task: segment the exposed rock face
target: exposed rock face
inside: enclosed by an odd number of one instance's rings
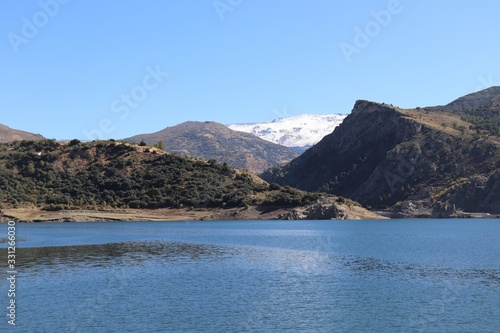
[[[422,128],[404,119],[394,108],[366,101],[358,101],[352,112],[336,130],[303,154],[282,168],[263,173],[263,178],[268,181],[308,190],[322,190],[332,193],[341,193],[345,196],[358,199],[364,197],[366,192],[375,190],[381,194],[388,192],[388,185],[383,176],[371,177],[375,173],[379,174],[382,170],[375,170],[386,159],[387,153],[396,147],[406,136],[410,136]],[[370,205],[375,204],[374,200],[363,200]]]
[[[481,176],[470,176],[463,185],[455,191],[449,194],[449,201],[456,203],[459,207],[463,207],[467,211],[489,212],[494,213],[500,213],[500,171],[496,170],[490,177],[479,175]]]
[[[309,205],[302,207],[296,208],[282,216],[281,219],[292,220],[318,220],[333,219],[338,220],[371,219],[381,219],[382,217],[375,213],[371,212],[352,202],[347,202],[340,198],[336,198],[324,197]]]
[[[215,159],[219,162],[225,162],[236,168],[245,168],[254,173],[258,173],[272,167],[289,161],[298,155],[293,149],[266,141],[252,134],[232,130],[221,124],[214,122],[198,122],[190,121],[172,127],[168,127],[156,133],[138,135],[124,140],[134,142],[143,141],[148,144],[153,144],[161,140],[165,141],[166,151],[177,153],[186,156],[192,156],[207,159]]]
[[[392,134],[387,132],[385,145],[368,147],[368,140],[370,135],[375,135],[381,129],[382,124],[393,111],[387,108],[387,114],[369,112],[368,108],[365,115],[359,116],[357,110],[367,103],[358,101],[353,111],[336,130],[310,149],[305,152],[300,158],[295,159],[283,168],[278,170],[274,170],[272,174],[266,172],[263,178],[280,183],[311,190],[317,190],[331,179],[341,174],[346,169],[352,166],[359,157],[363,156],[365,152],[370,155],[365,157],[373,161],[373,167],[382,158],[385,151],[394,146]],[[360,117],[373,124],[372,128],[361,127],[356,125]],[[366,165],[357,171],[361,174],[367,174],[372,172],[373,168]],[[356,184],[350,184],[351,188]]]
[[[10,128],[4,125],[0,124],[0,143],[25,140],[38,140],[43,139],[43,136],[19,130],[13,129]]]
[[[283,167],[266,172],[261,177],[268,181],[312,191],[319,190],[350,198],[370,207],[383,208],[392,207],[392,212],[404,216],[457,216],[462,211],[500,213],[500,156],[499,145],[495,141],[476,137],[467,131],[463,133],[440,124],[454,119],[439,113],[400,109],[367,101],[357,101],[352,112],[336,130],[306,152]]]

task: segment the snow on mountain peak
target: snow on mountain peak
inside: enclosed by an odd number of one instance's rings
[[[294,147],[306,149],[318,142],[326,135],[331,133],[344,119],[348,115],[344,114],[328,114],[324,115],[312,114],[303,114],[293,116],[276,118],[270,122],[239,124],[227,125],[230,129],[244,132],[251,133],[263,139],[282,145],[289,147]]]

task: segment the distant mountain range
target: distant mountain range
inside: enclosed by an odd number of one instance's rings
[[[19,130],[13,129],[10,128],[4,125],[0,124],[0,143],[25,140],[36,140],[43,139],[43,136]]]
[[[325,115],[309,114],[302,114],[294,116],[277,118],[270,122],[239,124],[234,124],[228,125],[229,128],[235,130],[253,134],[265,140],[294,149],[300,154],[321,140],[325,135],[329,134],[344,120],[347,115],[343,114],[329,114]]]
[[[252,134],[236,131],[216,122],[201,122],[189,121],[149,134],[140,134],[124,140],[130,142],[138,142],[143,141],[147,144],[154,144],[162,140],[165,144],[166,151],[177,153],[181,155],[197,157],[207,159],[214,159],[221,163],[226,163],[237,168],[245,168],[254,173],[259,173],[269,168],[289,161],[299,155],[289,148],[264,140]]]
[[[492,88],[462,97],[444,106],[410,109],[401,109],[384,104],[361,100],[357,101],[352,112],[336,130],[304,153],[284,166],[276,168],[261,175],[266,181],[310,191],[323,191],[350,198],[373,208],[388,208],[393,216],[432,217],[470,216],[465,213],[485,213],[500,214],[500,167],[499,108],[500,86]]]

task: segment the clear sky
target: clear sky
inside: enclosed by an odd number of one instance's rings
[[[225,123],[269,121],[278,116],[306,113],[349,113],[357,99],[366,99],[407,107],[445,104],[459,96],[500,83],[500,45],[498,37],[500,30],[500,1],[362,0],[356,1],[312,0],[141,0],[108,1],[88,0],[2,1],[0,5],[0,98],[1,104],[0,123],[57,139],[123,138],[137,134],[152,132],[189,120],[209,120]]]

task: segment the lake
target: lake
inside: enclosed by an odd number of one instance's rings
[[[209,222],[128,222],[16,224],[16,326],[7,324],[9,281],[4,277],[0,286],[0,307],[3,311],[0,331],[27,332],[498,332],[500,328],[500,220],[473,219],[459,220],[416,220],[353,221],[251,221]],[[7,278],[7,224],[1,224],[0,271]]]

